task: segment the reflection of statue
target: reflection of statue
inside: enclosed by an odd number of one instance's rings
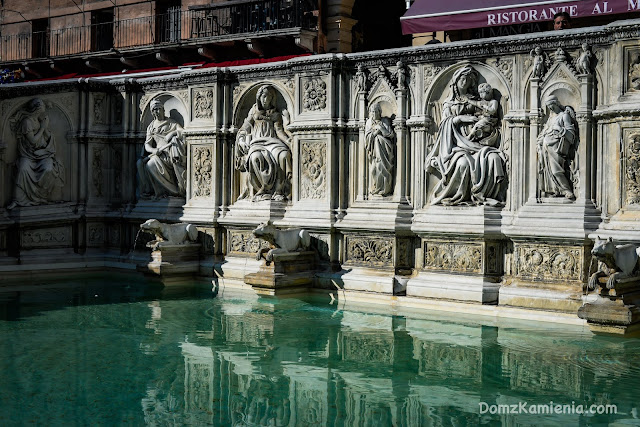
[[[236,168],[247,175],[246,185],[238,199],[243,199],[252,194],[256,200],[272,199],[277,200],[285,200],[290,194],[290,182],[292,174],[292,162],[291,151],[288,144],[290,137],[285,133],[282,114],[276,110],[276,91],[270,86],[262,86],[258,91],[256,100],[238,133],[236,141]]]
[[[54,137],[49,128],[49,120],[44,102],[38,98],[34,98],[27,103],[25,107],[18,111],[11,121],[11,127],[16,137],[19,155],[16,162],[17,170],[14,199],[6,208],[11,209],[17,206],[31,206],[50,202],[53,191],[64,185],[64,166],[55,158],[56,150]]]
[[[141,196],[146,197],[150,196],[161,197],[169,195],[174,196],[185,196],[186,170],[186,149],[182,135],[182,127],[174,120],[165,116],[163,103],[156,100],[151,102],[151,113],[154,119],[148,127],[144,147],[143,157],[136,162],[139,175]],[[150,153],[144,157],[144,152]]]
[[[575,155],[575,150],[578,140],[577,126],[574,110],[569,106],[563,107],[559,102],[556,96],[550,95],[544,103],[550,111],[550,115],[543,129],[538,137],[537,149],[538,153],[538,183],[540,196],[548,195],[557,196],[563,196],[571,200],[575,199],[571,180],[572,172],[569,166]]]
[[[577,71],[581,74],[590,74],[592,69],[593,54],[590,50],[589,46],[584,42],[581,47],[582,51],[577,61],[576,66]]]
[[[381,116],[381,108],[379,102],[370,107],[365,129],[365,137],[366,141],[365,146],[369,162],[369,190],[371,194],[385,196],[392,193],[393,189],[395,158],[395,135],[389,119]]]
[[[484,204],[495,205],[504,200],[503,190],[505,183],[505,156],[498,148],[500,133],[491,123],[490,117],[479,118],[477,114],[482,105],[493,111],[489,106],[494,105],[491,100],[480,101],[476,91],[478,72],[470,66],[465,66],[454,73],[450,86],[452,93],[443,105],[443,117],[440,124],[436,143],[426,159],[426,170],[439,176],[440,180],[436,186],[432,204],[456,205],[461,204]],[[484,119],[488,120],[473,136],[473,140],[468,138],[470,127]],[[492,128],[485,134],[488,125]],[[489,93],[487,85],[483,89]]]

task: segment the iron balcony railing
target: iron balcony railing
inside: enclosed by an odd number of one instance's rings
[[[313,30],[317,29],[317,19],[314,13],[316,2],[307,0],[261,0],[257,1],[230,2],[220,6],[213,6],[186,11],[172,10],[164,14],[139,18],[115,20],[111,22],[22,34],[0,36],[0,61],[5,62],[30,59],[62,56],[127,48],[169,44],[179,44],[206,39],[233,39],[235,35],[255,33],[294,28],[299,28]]]

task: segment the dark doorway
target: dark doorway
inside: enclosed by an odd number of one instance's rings
[[[156,43],[164,43],[168,42],[175,43],[180,41],[181,37],[181,0],[166,0],[164,1],[157,1],[156,6]]]
[[[114,12],[112,7],[107,9],[104,9],[93,11],[91,17],[92,26],[91,31],[92,50],[97,51],[108,50],[114,47],[114,42],[113,38],[114,34]]]
[[[49,20],[45,18],[46,19],[38,19],[32,21],[32,57],[35,58],[47,57],[49,54]]]

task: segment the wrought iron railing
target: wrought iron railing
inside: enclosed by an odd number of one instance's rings
[[[307,0],[260,0],[258,1],[232,2],[221,5],[184,11],[174,10],[164,14],[139,18],[115,20],[111,22],[22,34],[0,36],[0,61],[4,62],[37,58],[53,57],[136,47],[167,44],[180,44],[203,39],[233,39],[236,34],[244,37],[248,34],[294,28],[300,28],[312,30],[317,29],[317,19],[314,13],[316,2]]]

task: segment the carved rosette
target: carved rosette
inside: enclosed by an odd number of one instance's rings
[[[87,238],[89,246],[94,246],[92,247],[101,246],[104,242],[105,232],[104,225],[100,224],[89,224],[87,232]]]
[[[388,238],[368,236],[346,236],[346,252],[345,256],[346,262],[351,264],[375,267],[376,266],[389,266],[393,265],[393,251],[394,245],[392,239]]]
[[[479,243],[448,242],[428,240],[424,242],[424,270],[433,270],[464,273],[483,273],[483,245]]]
[[[204,90],[194,90],[193,100],[194,110],[193,114],[195,119],[211,119],[213,116],[213,90],[209,89]]]
[[[94,189],[96,197],[103,197],[103,162],[104,152],[102,148],[94,148],[93,152],[92,167],[92,182]]]
[[[303,85],[303,111],[323,111],[326,107],[327,96],[326,83],[320,78],[310,78],[305,81]]]
[[[580,281],[583,279],[584,247],[553,245],[516,244],[514,262],[516,276],[523,278],[534,280],[546,280],[550,281],[559,280],[564,281],[568,280],[575,281]]]
[[[193,162],[192,193],[194,198],[202,197],[206,198],[211,196],[212,178],[212,151],[210,146],[196,146],[193,150]]]
[[[624,186],[625,190],[625,205],[640,205],[640,133],[635,133],[629,137],[625,146]]]
[[[300,195],[301,199],[319,199],[321,200],[326,198],[326,143],[322,142],[302,142],[300,147],[301,153],[301,191]]]
[[[255,255],[261,248],[269,248],[272,246],[267,242],[254,236],[251,231],[237,230],[230,230],[229,235],[229,253],[239,255]]]
[[[424,88],[425,90],[429,88],[435,79],[438,74],[443,70],[443,67],[429,64],[424,67]]]
[[[62,227],[55,227],[47,229],[31,230],[23,230],[21,234],[21,246],[26,249],[32,248],[47,247],[47,248],[67,246],[71,243],[71,226],[64,226]]]

